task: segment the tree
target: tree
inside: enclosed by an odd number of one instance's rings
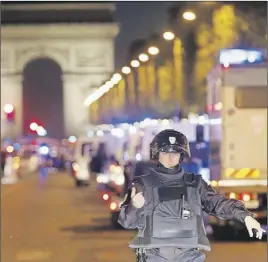
[[[212,23],[200,23],[197,30],[197,39],[198,47],[194,73],[196,98],[199,104],[201,110],[203,110],[206,103],[206,90],[207,88],[206,77],[209,71],[215,66],[218,53],[221,49],[235,47],[265,47],[265,42],[266,42],[264,34],[265,24],[265,19],[257,18],[261,13],[260,7],[253,9],[247,15],[247,4],[245,8],[244,3],[233,5],[235,4],[220,4],[216,5],[211,14],[212,16]]]

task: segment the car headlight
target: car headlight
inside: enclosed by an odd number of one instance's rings
[[[101,175],[97,176],[97,177],[96,181],[97,179],[97,183],[108,183],[109,181],[109,180],[108,176],[104,175]]]
[[[119,186],[123,185],[125,181],[125,180],[124,176],[118,176],[114,181],[115,184]]]
[[[112,165],[109,167],[109,171],[112,173],[116,173],[117,174],[122,173],[122,168],[120,166]]]

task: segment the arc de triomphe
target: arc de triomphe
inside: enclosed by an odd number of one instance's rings
[[[89,123],[89,110],[83,103],[87,95],[94,91],[94,87],[99,86],[103,80],[104,82],[114,70],[114,39],[118,31],[118,26],[113,21],[99,22],[95,14],[95,21],[80,23],[75,22],[67,23],[62,22],[60,23],[51,22],[35,24],[31,23],[6,23],[1,26],[1,106],[8,103],[13,104],[16,110],[15,132],[18,136],[22,131],[22,121],[23,117],[22,108],[22,74],[26,65],[33,60],[39,58],[49,58],[53,60],[60,66],[62,71],[64,115],[65,133],[66,136],[73,135],[85,134],[86,127]],[[115,8],[114,4],[88,3],[81,2],[73,4],[55,4],[51,3],[39,5],[37,4],[2,6],[2,12],[11,12],[18,11],[31,12],[52,10],[56,12],[58,8],[61,13],[65,10],[89,10],[89,15],[98,13],[103,16],[100,10],[113,13]]]

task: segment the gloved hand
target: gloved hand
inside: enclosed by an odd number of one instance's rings
[[[253,229],[257,229],[256,238],[261,239],[262,237],[263,232],[267,232],[266,231],[262,229],[260,223],[252,217],[251,216],[247,216],[244,221],[245,221],[245,224],[249,233],[250,237],[253,237]]]
[[[136,194],[136,189],[137,188],[133,187],[131,193],[131,197],[132,205],[136,208],[142,208],[144,206],[145,202],[145,200],[142,192]]]

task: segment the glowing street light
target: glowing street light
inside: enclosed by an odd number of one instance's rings
[[[47,135],[47,131],[41,126],[38,126],[36,130],[37,134],[40,136],[46,136]]]
[[[134,68],[136,68],[140,66],[140,62],[137,60],[132,60],[131,62],[131,66]]]
[[[114,85],[115,84],[111,81],[106,81],[105,84],[105,86],[109,88],[110,90]]]
[[[196,17],[195,13],[194,13],[191,11],[187,11],[183,13],[183,17],[185,20],[192,21],[196,19]]]
[[[122,73],[127,74],[129,74],[131,71],[130,67],[126,66],[125,65],[122,69]]]
[[[154,55],[160,54],[159,53],[159,49],[157,47],[153,46],[149,47],[148,50],[149,54]]]
[[[170,41],[174,39],[175,37],[174,33],[169,31],[165,32],[163,34],[164,39],[168,41]]]
[[[146,54],[143,53],[139,55],[139,60],[142,62],[147,62],[149,60],[149,56]]]
[[[13,105],[9,104],[6,104],[4,107],[4,111],[7,115],[8,114],[12,113],[14,109]]]
[[[30,125],[30,129],[33,131],[36,131],[38,127],[38,124],[34,122],[33,121]]]
[[[109,91],[110,89],[110,87],[108,85],[104,84],[105,85],[101,86],[100,90],[101,90],[105,93]]]
[[[110,81],[114,84],[117,84],[122,78],[122,77],[119,73],[115,73],[112,77]]]

